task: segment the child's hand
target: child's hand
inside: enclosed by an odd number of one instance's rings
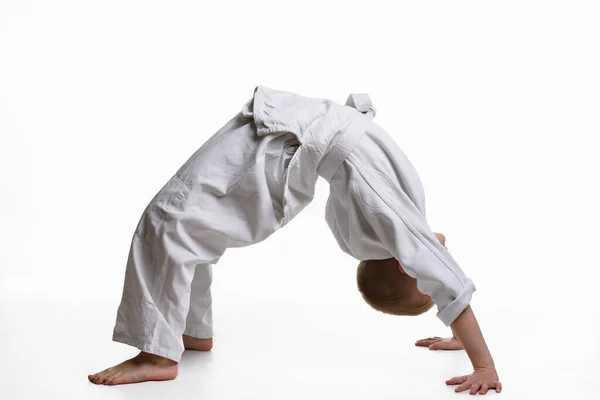
[[[431,350],[460,350],[464,349],[463,345],[460,342],[456,337],[448,338],[433,337],[419,340],[414,345],[422,347],[427,347]]]
[[[478,391],[480,395],[486,394],[489,389],[495,389],[498,394],[502,391],[502,385],[500,382],[495,368],[483,368],[481,369],[476,369],[472,374],[453,378],[446,381],[446,385],[453,385],[460,384],[455,390],[455,392],[461,392],[470,389],[470,394],[475,395]]]

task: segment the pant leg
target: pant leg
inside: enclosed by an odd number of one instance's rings
[[[190,336],[197,338],[206,339],[213,337],[212,298],[211,294],[212,274],[213,264],[199,264],[195,266],[194,275],[191,286],[190,304],[187,316],[184,334]]]
[[[134,346],[143,351],[178,361],[184,349],[181,336],[185,327],[195,263],[188,262],[202,252],[203,243],[195,242],[183,225],[178,222],[176,215],[185,212],[185,201],[189,193],[189,188],[175,175],[157,194],[144,211],[132,239],[126,267],[124,287],[112,338],[115,341]],[[213,257],[207,251],[205,258]]]
[[[127,264],[124,288],[113,334],[113,340],[134,346],[144,351],[178,361],[184,349],[181,337],[189,321],[189,332],[195,335],[208,335],[212,319],[209,288],[212,270],[203,266],[215,263],[228,248],[247,246],[264,240],[279,228],[290,216],[286,215],[287,171],[296,148],[290,134],[276,134],[257,137],[255,125],[251,119],[238,114],[192,155],[151,201],[144,211],[133,236]]]

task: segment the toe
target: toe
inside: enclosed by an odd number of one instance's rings
[[[94,379],[94,383],[98,384],[102,384],[104,382],[105,376],[102,372],[101,374],[97,374],[99,375]]]

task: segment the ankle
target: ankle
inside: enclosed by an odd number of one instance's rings
[[[158,365],[165,366],[177,365],[178,363],[175,361],[164,357],[149,353],[145,352],[140,352],[140,353],[137,357],[138,359]]]
[[[195,338],[187,335],[183,335],[183,341],[184,345],[187,350],[208,351],[212,350],[213,344],[213,338],[205,338],[207,339],[199,338]]]

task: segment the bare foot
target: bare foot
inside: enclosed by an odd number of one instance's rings
[[[146,381],[173,380],[178,374],[178,363],[172,360],[152,354],[142,352],[133,358],[93,375],[88,376],[89,381],[96,384],[113,385],[134,383]]]
[[[205,339],[195,338],[187,335],[183,335],[183,341],[185,349],[189,350],[204,351],[210,351],[213,346],[213,339],[211,338]]]

